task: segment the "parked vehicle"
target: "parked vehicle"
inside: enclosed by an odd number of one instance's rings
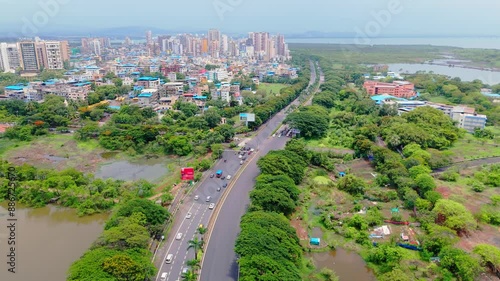
[[[209,209],[214,209],[215,205],[216,204],[212,203],[209,205]]]
[[[211,173],[210,178],[213,178],[214,176],[214,174],[212,174]]]

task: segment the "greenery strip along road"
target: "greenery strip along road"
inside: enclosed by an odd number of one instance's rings
[[[207,259],[203,258],[203,262],[202,271],[200,277],[201,281],[210,280],[217,280],[221,281],[230,280],[236,280],[238,273],[235,264],[235,257],[234,246],[237,236],[239,221],[246,210],[245,209],[246,203],[249,199],[248,194],[253,182],[259,173],[255,159],[253,157],[241,172],[239,177],[233,183],[238,189],[232,189],[225,199],[224,204],[219,204],[220,210],[215,218],[214,222],[208,242],[205,255]],[[262,130],[255,141],[264,140],[259,151],[259,156],[264,155],[270,150],[283,148],[288,138],[270,137],[276,126],[281,126],[281,122],[285,119],[288,108],[293,105],[298,103],[299,96],[293,102],[279,113],[274,116]],[[311,74],[310,85],[314,84],[316,78],[314,66],[311,61]]]

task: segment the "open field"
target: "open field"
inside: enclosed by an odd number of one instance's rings
[[[449,151],[453,153],[453,160],[454,162],[474,159],[490,157],[495,157],[500,156],[500,143],[497,141],[500,139],[500,135],[494,140],[483,140],[476,138],[470,134],[466,134],[464,138],[457,141],[453,147]]]
[[[258,86],[258,90],[264,90],[268,93],[266,94],[272,94],[274,95],[279,94],[280,90],[283,88],[287,87],[289,85],[284,84],[274,83],[260,83]]]

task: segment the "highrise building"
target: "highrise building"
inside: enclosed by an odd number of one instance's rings
[[[225,54],[224,55],[228,53],[229,47],[229,39],[227,35],[221,35],[221,48],[220,46],[221,53]]]
[[[284,35],[278,34],[277,37],[277,54],[280,56],[286,56],[286,54],[285,49],[286,51],[285,40]]]
[[[46,41],[42,43],[44,43],[46,55],[44,59],[44,66],[48,69],[64,69],[64,62],[70,58],[66,58],[68,55],[67,44],[67,40],[66,42],[54,41]]]
[[[1,70],[5,72],[13,72],[18,68],[20,67],[20,64],[18,48],[17,44],[13,43],[0,43],[0,52]]]
[[[40,70],[40,63],[37,50],[37,45],[35,42],[31,41],[24,41],[18,43],[18,48],[20,55],[20,64],[24,71],[35,72]]]
[[[153,44],[152,35],[152,31],[150,30],[148,31],[146,31],[146,41],[147,45],[151,45]]]

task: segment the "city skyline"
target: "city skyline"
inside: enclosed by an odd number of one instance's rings
[[[141,27],[190,32],[215,28],[227,33],[246,33],[253,30],[264,30],[274,33],[332,32],[354,34],[367,33],[371,36],[414,35],[500,35],[499,31],[495,28],[500,22],[494,13],[500,9],[500,3],[483,0],[472,2],[463,0],[459,1],[443,0],[436,3],[429,0],[418,1],[406,0],[380,0],[374,1],[360,0],[351,2],[321,3],[317,0],[308,2],[288,1],[257,1],[229,0],[201,1],[189,0],[179,3],[154,3],[155,9],[148,9],[143,13],[138,12],[136,2],[124,1],[118,6],[114,3],[92,0],[86,1],[64,0],[26,0],[21,3],[10,0],[2,0],[2,6],[10,12],[0,16],[0,33],[16,37],[74,32],[79,34],[97,32],[102,30],[131,27]],[[476,14],[482,16],[473,21],[464,20]],[[108,11],[116,11],[113,15]]]

